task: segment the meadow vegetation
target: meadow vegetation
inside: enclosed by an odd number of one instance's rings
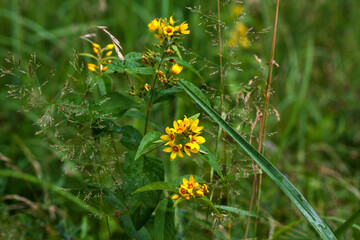
[[[338,1],[215,0],[211,1],[197,0],[172,1],[168,0],[92,0],[88,1],[0,0],[0,98],[0,239],[356,239],[360,238],[360,162],[360,104],[360,68],[356,67],[360,59],[359,2],[354,0]]]

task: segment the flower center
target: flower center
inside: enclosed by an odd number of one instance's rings
[[[181,188],[180,192],[181,190],[181,194],[186,194],[187,191],[185,190],[187,189]]]
[[[177,146],[175,146],[172,148],[174,152],[178,152],[179,150]]]
[[[188,183],[188,189],[193,188],[193,184],[192,183]]]
[[[171,33],[172,32],[171,28],[167,28],[166,31],[167,33]]]

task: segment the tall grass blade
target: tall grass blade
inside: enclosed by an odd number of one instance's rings
[[[193,100],[212,118],[238,143],[249,156],[257,162],[257,163],[269,176],[290,199],[318,233],[322,239],[337,239],[334,234],[328,226],[322,220],[311,206],[301,194],[285,176],[262,155],[242,137],[223,119],[208,105],[201,100],[183,81],[179,81],[178,83]]]
[[[350,218],[339,227],[336,229],[335,234],[336,237],[339,238],[346,233],[347,230],[359,219],[360,219],[360,209],[358,209]]]

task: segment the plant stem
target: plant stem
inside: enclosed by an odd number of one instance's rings
[[[221,30],[221,26],[220,5],[220,0],[217,0],[217,4],[218,24],[218,33],[219,53],[220,77],[221,93],[221,114],[223,119],[226,119],[225,111],[224,94],[224,79],[223,72],[222,51],[222,45]],[[227,173],[227,166],[226,147],[226,143],[225,139],[226,137],[226,133],[223,129],[223,147],[224,167],[224,177],[226,177]],[[228,213],[228,219],[227,228],[228,226],[229,239],[231,239],[231,216],[229,211]],[[227,205],[229,205],[230,201],[230,190],[228,184],[226,184],[226,197]]]
[[[156,70],[152,85],[151,92],[150,100],[149,101],[147,107],[146,119],[145,122],[144,135],[146,135],[148,126],[149,116],[152,108],[153,102],[152,104],[153,96],[155,91],[155,87],[158,74],[157,73],[160,69],[162,65],[164,57],[165,57],[165,51],[167,46],[171,45],[169,41],[166,46],[163,50],[163,53],[162,53],[160,62]]]
[[[258,151],[264,154],[265,146],[266,130],[267,126],[268,110],[270,95],[272,76],[272,71],[274,63],[274,57],[276,38],[277,26],[278,16],[279,4],[279,0],[277,0],[276,5],[274,24],[271,49],[270,58],[268,65],[269,66],[268,73],[266,88],[266,90],[264,100],[264,107],[262,117],[262,121],[260,125],[261,127],[259,130],[259,140]],[[259,178],[258,193],[257,197],[256,206],[257,212],[259,211],[261,194],[262,176],[262,171],[260,168]],[[255,222],[254,233],[256,234],[258,219],[256,216]]]

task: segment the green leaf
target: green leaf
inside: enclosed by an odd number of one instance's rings
[[[137,190],[132,193],[132,194],[136,194],[137,193],[146,191],[161,190],[167,190],[173,192],[177,192],[178,190],[178,188],[174,184],[167,182],[154,182],[147,185],[137,189]]]
[[[181,202],[187,199],[183,198],[185,197],[179,197],[181,198],[177,199],[173,205],[173,209],[174,208]]]
[[[122,199],[114,193],[112,192],[108,189],[103,189],[103,195],[102,195],[104,200],[112,207],[123,212],[126,212],[127,210],[127,209]]]
[[[206,205],[207,205],[211,208],[222,218],[222,216],[218,210],[212,202],[205,196],[204,197],[198,198],[196,198],[196,201],[198,201],[198,200],[205,204]]]
[[[336,229],[335,234],[336,237],[339,238],[346,233],[349,228],[359,219],[360,219],[360,209],[358,209],[350,218],[339,227]]]
[[[181,53],[180,52],[177,46],[176,45],[172,45],[172,47],[171,47],[175,52],[177,56],[181,59],[182,59]]]
[[[234,213],[239,214],[245,216],[249,216],[253,217],[264,218],[264,217],[252,212],[251,212],[237,208],[228,206],[220,205],[213,205],[218,209],[223,210]]]
[[[190,119],[194,121],[199,118],[200,114],[201,113],[196,113],[198,114],[195,114],[187,119],[191,120]]]
[[[200,89],[192,83],[188,81],[186,81],[180,80],[182,81],[178,81],[178,83],[184,90],[188,89],[198,97],[196,98],[198,98],[209,107],[211,107],[211,105],[209,101]],[[185,86],[186,88],[186,89],[184,88]]]
[[[17,172],[18,171],[8,170],[0,170],[0,176],[3,177],[9,177],[16,178],[20,180],[26,181],[26,183],[32,183],[40,185],[40,186],[49,190],[59,195],[72,202],[78,206],[96,215],[104,217],[105,215],[99,210],[82,201],[82,200],[70,193],[61,189],[62,186],[58,186],[46,181],[43,179],[39,179],[29,174]]]
[[[143,227],[137,230],[134,225],[130,217],[125,215],[120,216],[120,218],[122,225],[122,226],[125,231],[129,236],[130,237],[137,240],[151,240],[151,236],[150,235],[145,227]]]
[[[121,127],[114,123],[115,122],[109,121],[108,123],[104,129],[104,131],[110,132],[115,135],[117,136],[121,136],[120,141],[124,146],[130,150],[137,150],[140,144],[142,137],[141,133],[135,128],[131,126],[127,126]]]
[[[155,71],[153,68],[149,67],[144,67],[142,64],[135,61],[132,61],[135,60],[131,57],[132,60],[127,61],[114,61],[110,64],[107,65],[110,71],[111,70],[115,72],[121,73],[125,73],[124,72],[131,74],[135,74],[152,75]]]
[[[193,100],[212,118],[229,134],[250,157],[254,159],[257,163],[268,175],[290,199],[304,216],[323,239],[336,239],[335,235],[328,226],[319,216],[311,206],[301,194],[286,177],[252,146],[241,136],[223,119],[206,103],[190,88],[189,89],[188,84],[181,80],[177,84],[182,87]]]
[[[99,90],[101,96],[107,95],[105,94],[107,93],[105,84],[103,80],[100,76],[96,75],[96,77],[95,77]]]
[[[154,131],[150,132],[148,132],[143,138],[140,143],[139,147],[136,153],[135,158],[134,160],[138,159],[141,156],[146,153],[150,151],[151,147],[153,147],[155,141],[159,140],[162,135],[161,133]]]
[[[214,156],[205,146],[201,145],[200,148],[201,151],[205,153],[203,153],[199,152],[200,156],[206,161],[207,161],[214,170],[218,173],[221,178],[223,178],[223,175],[219,166],[219,165]]]
[[[134,161],[134,154],[130,153],[126,154],[123,170],[123,180],[124,184],[121,196],[130,212],[131,218],[136,230],[137,230],[144,226],[159,202],[162,191],[152,191],[142,192],[135,194],[131,194],[140,187],[145,186],[153,182],[160,182],[164,180],[164,168],[162,159],[147,157]]]
[[[144,53],[138,52],[130,52],[124,56],[124,59],[127,61],[137,61],[141,59],[143,54]]]
[[[178,88],[174,87],[171,88],[163,90],[160,90],[160,91],[157,89],[154,94],[156,97],[154,101],[154,103],[157,103],[168,100],[174,97],[176,93],[182,92],[182,90]]]
[[[173,208],[171,207],[171,203],[172,202],[167,199],[162,199],[164,200],[160,201],[158,206],[156,210],[154,225],[154,239],[159,240],[170,240],[175,239],[176,234],[175,229],[175,224],[174,220],[175,216],[175,212]]]
[[[94,103],[90,105],[90,108],[93,112],[95,116],[98,115],[109,115],[109,119],[119,119],[125,112],[131,108],[139,108],[139,107],[133,99],[126,97],[121,94],[117,92],[111,92],[97,99]]]
[[[199,72],[199,71],[186,61],[176,57],[171,57],[176,60],[176,64],[177,63],[182,66],[183,66],[191,71],[198,77],[199,77],[202,82],[205,83],[205,80],[204,79]]]

